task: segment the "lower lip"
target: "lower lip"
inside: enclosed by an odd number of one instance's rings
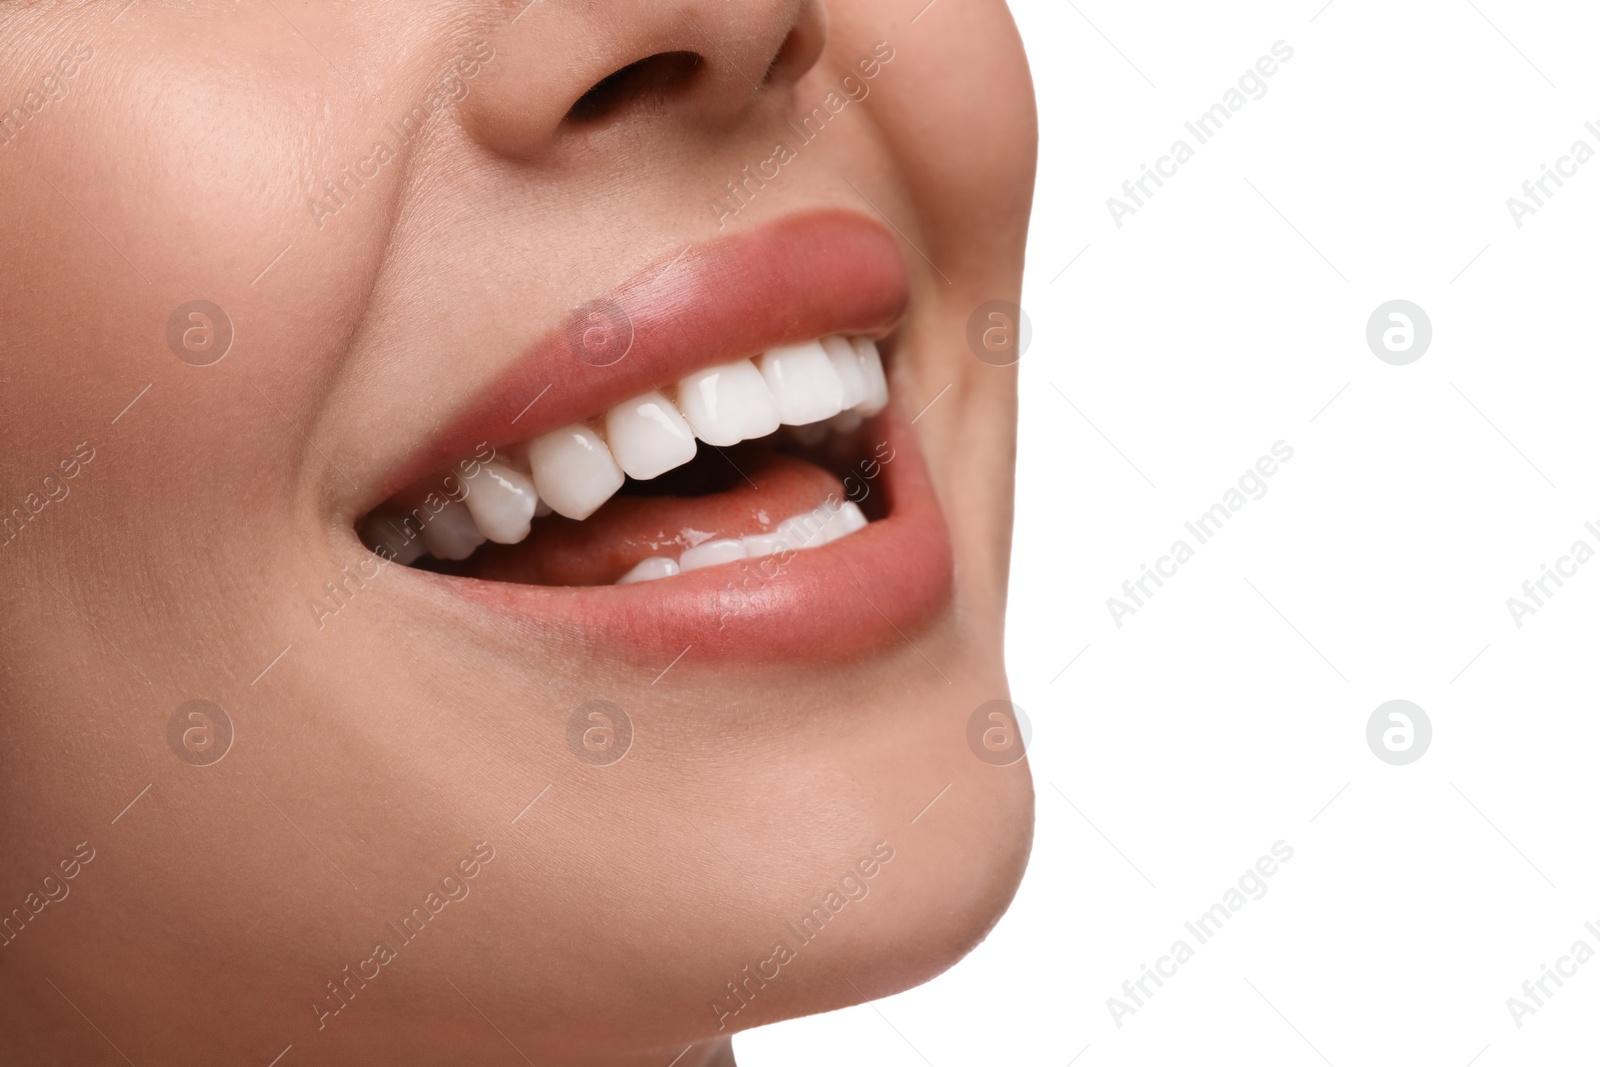
[[[691,650],[693,660],[784,662],[857,657],[909,639],[948,607],[953,595],[952,549],[948,530],[913,432],[890,411],[873,421],[869,436],[886,441],[894,456],[865,487],[888,498],[888,515],[829,545],[779,557],[715,566],[660,581],[620,586],[568,587],[530,586],[410,571],[417,578],[513,620],[521,627],[564,635],[580,634],[585,645],[603,653],[618,653],[657,667]]]

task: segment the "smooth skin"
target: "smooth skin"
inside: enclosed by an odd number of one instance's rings
[[[23,107],[0,148],[0,511],[27,513],[0,541],[0,908],[32,916],[0,946],[0,1063],[237,1063],[328,1064],[653,1065],[730,1064],[733,1030],[882,997],[930,979],[969,952],[1006,909],[1027,861],[1034,799],[1025,763],[999,769],[973,757],[965,737],[972,709],[1007,694],[1002,653],[1016,414],[1016,373],[975,359],[965,339],[974,308],[1018,293],[1034,170],[1035,116],[1024,52],[1001,0],[586,0],[383,2],[377,0],[0,0],[0,108]],[[566,633],[443,608],[402,581],[373,580],[329,617],[310,607],[345,567],[365,560],[348,505],[572,308],[690,244],[828,205],[887,220],[899,234],[914,284],[890,388],[915,425],[955,540],[955,603],[904,642],[821,663],[677,663],[669,674]],[[731,218],[711,206],[740,168],[768,159],[788,120],[815,107],[881,41],[894,51],[869,89]],[[883,842],[893,854],[819,936],[729,1018],[712,1006],[812,905]],[[565,743],[570,710],[601,693],[632,714],[633,749],[610,767],[578,761]],[[454,96],[333,211],[313,207],[323,183],[372,155],[376,136],[441,84]],[[172,309],[199,298],[224,308],[236,334],[226,358],[205,368],[180,361],[166,341]],[[211,767],[182,762],[167,741],[174,709],[194,698],[215,701],[232,720],[232,748]],[[327,984],[361,968],[393,923],[435,892],[456,895],[333,1015]],[[649,57],[674,53],[581,117],[568,113],[605,76]]]

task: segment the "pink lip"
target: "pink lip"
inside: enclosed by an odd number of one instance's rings
[[[775,662],[858,657],[908,639],[947,606],[953,595],[953,549],[915,434],[892,404],[863,431],[894,451],[866,486],[887,500],[887,515],[839,541],[788,556],[721,565],[659,581],[622,586],[568,587],[526,585],[406,571],[438,592],[461,596],[533,630],[581,635],[586,645],[662,665],[690,648],[693,660]],[[564,330],[544,339],[502,374],[431,446],[388,479],[385,495],[469,455],[483,442],[499,447],[533,437],[704,367],[757,353],[774,345],[838,333],[881,335],[898,323],[910,296],[905,264],[892,236],[868,219],[837,210],[790,217],[768,227],[687,252],[674,262],[621,287],[607,308],[623,307],[633,335],[625,356],[605,367],[577,358]],[[601,334],[597,362],[617,353]],[[608,309],[601,324],[617,321]]]
[[[534,627],[580,635],[591,648],[622,652],[644,663],[664,665],[691,646],[695,661],[797,662],[860,657],[907,640],[948,604],[953,594],[952,550],[948,530],[911,429],[889,412],[872,424],[895,453],[871,487],[888,495],[889,514],[857,532],[825,546],[796,553],[780,566],[778,557],[716,566],[659,581],[620,586],[568,587],[520,585],[410,571],[419,578]]]
[[[698,369],[757,354],[770,347],[838,333],[883,336],[900,320],[910,297],[906,266],[892,235],[867,218],[835,209],[790,216],[764,228],[689,249],[573,312],[566,325],[532,345],[418,453],[386,477],[366,507],[374,506],[415,481],[473,455],[482,444],[500,448],[597,414],[629,398],[676,381]]]

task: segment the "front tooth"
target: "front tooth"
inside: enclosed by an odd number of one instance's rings
[[[780,422],[789,425],[805,425],[822,421],[839,413],[843,408],[844,387],[830,356],[818,340],[772,348],[759,357],[760,370],[777,403]]]
[[[605,444],[594,431],[581,424],[572,424],[536,439],[528,445],[528,457],[538,495],[557,513],[569,518],[579,520],[586,518],[608,500],[624,482],[624,475]]]
[[[829,336],[821,342],[829,357],[835,371],[840,379],[843,391],[842,408],[847,412],[868,399],[869,393],[868,381],[855,347],[847,338],[839,336]]]
[[[856,410],[865,417],[870,417],[882,411],[887,405],[889,397],[885,373],[876,344],[867,337],[855,337],[852,342],[868,385],[867,398]]]
[[[477,526],[471,513],[465,505],[452,500],[423,526],[422,536],[430,554],[439,560],[463,560],[469,557],[486,539]]]
[[[678,562],[666,557],[651,557],[642,561],[615,582],[619,585],[656,580],[678,575],[681,571]]]
[[[607,414],[605,424],[607,442],[617,463],[628,476],[642,480],[650,479],[693,459],[697,447],[693,430],[674,406],[658,391],[652,391],[613,407]]]
[[[690,374],[679,383],[679,406],[697,436],[713,446],[731,446],[743,440],[763,437],[775,431],[780,423],[776,402],[760,372],[750,360],[743,359]]]
[[[468,493],[464,501],[477,527],[488,539],[500,544],[517,544],[528,536],[537,505],[537,497],[534,485],[527,475],[502,463],[490,462],[483,465],[468,483]]]
[[[746,558],[745,547],[741,541],[733,539],[722,539],[703,543],[683,552],[678,562],[681,572],[685,573],[702,568]]]

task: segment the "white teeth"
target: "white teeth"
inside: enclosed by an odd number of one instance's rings
[[[592,430],[581,424],[573,424],[534,440],[528,447],[528,457],[538,495],[557,513],[570,519],[585,519],[607,501],[624,482],[624,475],[605,444]]]
[[[470,482],[464,502],[452,501],[422,527],[421,536],[406,537],[411,527],[397,525],[394,502],[368,517],[361,529],[363,541],[403,564],[413,563],[425,551],[440,559],[463,560],[486,540],[513,545],[530,536],[532,520],[552,514],[582,521],[600,508],[629,478],[648,481],[695,459],[698,439],[719,448],[771,435],[780,428],[801,444],[821,445],[833,435],[849,435],[888,405],[888,384],[876,343],[867,337],[833,336],[775,347],[752,359],[742,359],[698,371],[677,382],[675,403],[672,389],[652,390],[610,408],[602,415],[604,434],[579,421],[517,446],[526,456],[531,478],[509,462],[486,462]],[[840,507],[822,507],[786,520],[773,533],[709,542],[685,551],[680,560],[652,556],[630,571],[619,583],[653,580],[741,558],[763,558],[783,551],[826,544],[867,524],[858,507],[848,503]]]
[[[697,449],[694,432],[680,413],[659,391],[653,391],[613,407],[606,415],[605,423],[607,443],[616,462],[629,477],[642,480],[650,479],[691,460]]]
[[[713,446],[726,447],[747,439],[763,437],[775,431],[780,423],[776,402],[762,375],[750,360],[745,359],[697,372],[683,379],[679,385],[679,406],[698,437]]]
[[[746,558],[759,559],[778,554],[788,550],[792,547],[781,535],[773,533],[765,534],[748,535],[741,539],[744,545]]]
[[[642,561],[622,577],[615,584],[630,584],[675,576],[680,573],[680,566],[678,562],[666,557],[651,557]]]
[[[685,573],[702,568],[746,558],[745,547],[741,541],[733,539],[723,539],[703,543],[683,552],[678,562],[681,572]]]
[[[826,352],[841,383],[842,391],[842,408],[847,412],[868,399],[869,384],[854,345],[846,337],[832,336],[823,339],[821,343]]]
[[[450,560],[465,560],[487,539],[476,526],[471,513],[465,505],[455,501],[451,501],[427,522],[422,531],[422,537],[430,554],[439,559]]]
[[[887,406],[889,397],[886,377],[876,344],[868,338],[858,337],[851,341],[856,350],[868,387],[867,399],[855,409],[864,417],[870,417],[879,413]]]
[[[776,400],[780,422],[790,426],[806,425],[826,420],[843,410],[843,384],[830,356],[819,341],[814,340],[767,350],[759,359],[761,373]]]
[[[861,511],[857,504],[852,501],[847,501],[842,504],[836,520],[839,525],[838,532],[830,539],[835,540],[864,528],[868,525],[869,521]]]
[[[615,583],[624,584],[658,579],[743,559],[757,560],[784,553],[823,546],[864,528],[869,521],[855,503],[847,501],[837,505],[824,504],[780,523],[773,533],[747,535],[739,539],[719,539],[706,542],[685,550],[677,562],[665,557],[652,557],[640,563]]]
[[[534,483],[522,472],[500,463],[492,462],[483,465],[468,483],[468,492],[465,503],[477,527],[488,539],[500,544],[517,544],[528,536],[537,505],[537,498]]]

